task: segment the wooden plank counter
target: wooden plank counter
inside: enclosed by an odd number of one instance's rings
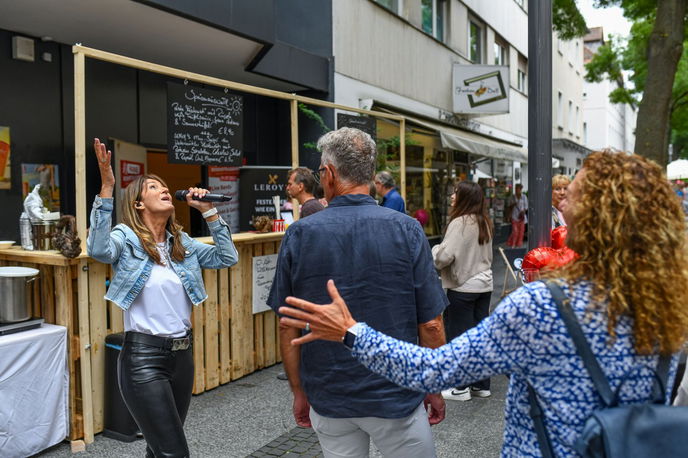
[[[69,406],[70,410],[70,440],[82,439],[87,443],[92,443],[94,434],[103,431],[105,374],[105,336],[123,331],[123,314],[120,308],[105,300],[106,282],[111,277],[111,266],[102,264],[83,254],[74,259],[66,258],[56,251],[28,251],[13,248],[0,250],[0,264],[33,267],[40,271],[39,280],[32,284],[33,317],[42,317],[46,322],[67,327],[69,344],[68,361],[70,376]],[[239,262],[230,268],[217,270],[203,270],[203,276],[208,298],[203,304],[194,308],[192,313],[195,372],[193,394],[199,394],[281,361],[279,346],[278,321],[272,311],[252,315],[252,257],[277,253],[284,233],[275,233],[242,233],[231,236],[239,253]],[[213,243],[211,236],[197,239],[206,243]]]

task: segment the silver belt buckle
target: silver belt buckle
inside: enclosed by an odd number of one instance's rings
[[[184,337],[186,338],[173,339],[172,344],[171,351],[187,350],[189,348],[190,344],[190,340],[188,337]]]

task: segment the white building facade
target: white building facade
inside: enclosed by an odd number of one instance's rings
[[[615,81],[604,80],[598,83],[584,82],[583,113],[583,120],[584,142],[587,147],[593,150],[611,148],[623,151],[632,152],[635,144],[635,129],[637,114],[636,109],[627,104],[614,104],[609,99],[609,95],[619,84]],[[586,50],[585,61],[589,61],[599,47],[604,44],[603,27],[594,27],[584,38]]]
[[[527,86],[528,18],[525,0],[353,0],[333,0],[334,66],[335,102],[344,105],[390,111],[407,116],[406,175],[408,213],[422,209],[430,213],[430,222],[425,228],[427,236],[440,236],[452,185],[456,179],[472,179],[484,186],[496,225],[509,224],[504,214],[505,197],[513,185],[524,180],[522,172],[527,158],[528,110]],[[500,99],[501,108],[493,113],[455,111],[457,74],[478,66],[490,65],[479,78],[458,77],[459,84],[475,84],[479,89],[472,95]],[[377,124],[378,143],[392,136],[398,127],[379,120]],[[400,165],[392,147],[381,165],[393,170]],[[475,106],[484,104],[475,100]],[[496,82],[498,88],[489,85]]]
[[[584,47],[583,38],[575,38],[571,40],[561,40],[554,32],[552,51],[552,95],[553,107],[552,111],[553,165],[553,173],[566,175],[572,177],[581,168],[583,160],[590,151],[585,145],[585,135],[583,111],[584,63],[583,57]]]

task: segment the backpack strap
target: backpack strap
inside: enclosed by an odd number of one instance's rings
[[[537,400],[535,391],[531,385],[527,383],[528,393],[528,398],[530,406],[529,414],[533,422],[538,444],[543,458],[553,458],[554,456],[551,444],[545,427],[543,413],[541,408]]]
[[[570,305],[569,299],[565,295],[560,286],[553,282],[549,281],[545,282],[550,291],[571,338],[576,348],[577,354],[581,357],[582,361],[592,380],[594,385],[604,404],[608,407],[615,405],[616,401],[614,394],[610,387],[607,379],[589,345],[586,339],[582,329]]]

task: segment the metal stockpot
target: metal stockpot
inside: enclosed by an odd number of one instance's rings
[[[33,281],[37,279],[39,272],[37,269],[22,267],[0,267],[0,323],[11,323],[24,321],[31,318],[32,302],[32,295],[30,291],[30,286]]]

